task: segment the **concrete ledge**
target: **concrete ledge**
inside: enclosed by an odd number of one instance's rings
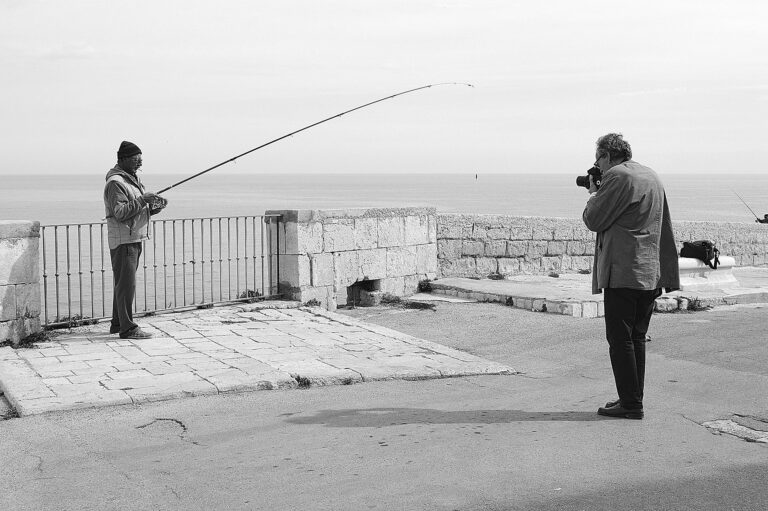
[[[712,269],[699,259],[680,257],[679,262],[680,290],[686,292],[719,289],[725,287],[735,287],[739,285],[738,281],[733,273],[733,269],[736,265],[735,257],[723,256],[718,258],[720,262],[717,269]]]

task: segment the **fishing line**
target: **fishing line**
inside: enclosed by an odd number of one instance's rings
[[[431,84],[400,92],[353,108],[311,124],[289,133],[272,140],[215,165],[161,190],[155,193],[158,195],[195,178],[244,156],[281,140],[328,121],[342,116],[346,114],[392,98],[420,90],[445,85],[462,85],[474,87],[472,84],[455,82],[448,82],[444,83]]]
[[[759,218],[744,200],[735,190],[731,189],[731,190],[741,201],[749,210],[755,217],[758,221],[759,222],[761,222]]]

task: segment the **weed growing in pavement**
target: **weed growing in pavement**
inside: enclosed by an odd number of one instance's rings
[[[9,339],[0,343],[0,347],[10,346],[16,349],[34,348],[36,343],[41,343],[48,342],[52,339],[50,335],[45,331],[35,333],[31,334],[25,337],[19,341],[18,345],[14,346]]]
[[[310,379],[306,377],[304,377],[300,375],[295,375],[294,378],[297,382],[298,384],[298,388],[309,388],[311,385]]]
[[[701,311],[706,311],[711,309],[712,307],[708,305],[704,305],[702,301],[698,298],[689,299],[687,310],[692,312]]]
[[[435,304],[419,302],[417,301],[405,300],[398,296],[387,293],[384,293],[381,298],[381,304],[384,305],[413,309],[424,309],[435,310]]]

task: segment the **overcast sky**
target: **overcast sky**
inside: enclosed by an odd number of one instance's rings
[[[435,82],[469,82],[476,87],[441,86],[398,97],[336,119],[244,157],[220,172],[321,172],[582,173],[593,162],[595,138],[610,131],[622,131],[633,147],[635,159],[662,172],[764,172],[768,151],[768,3],[764,0],[642,1],[420,0],[74,1],[0,0],[0,143],[3,153],[0,173],[103,173],[113,165],[120,140],[131,140],[143,149],[145,171],[191,174],[303,126],[380,97]]]

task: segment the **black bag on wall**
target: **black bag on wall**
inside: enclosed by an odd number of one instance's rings
[[[683,242],[683,246],[680,252],[680,257],[695,258],[701,260],[707,264],[711,269],[716,269],[719,263],[719,251],[711,241],[707,240],[696,240],[698,241],[687,242]]]

